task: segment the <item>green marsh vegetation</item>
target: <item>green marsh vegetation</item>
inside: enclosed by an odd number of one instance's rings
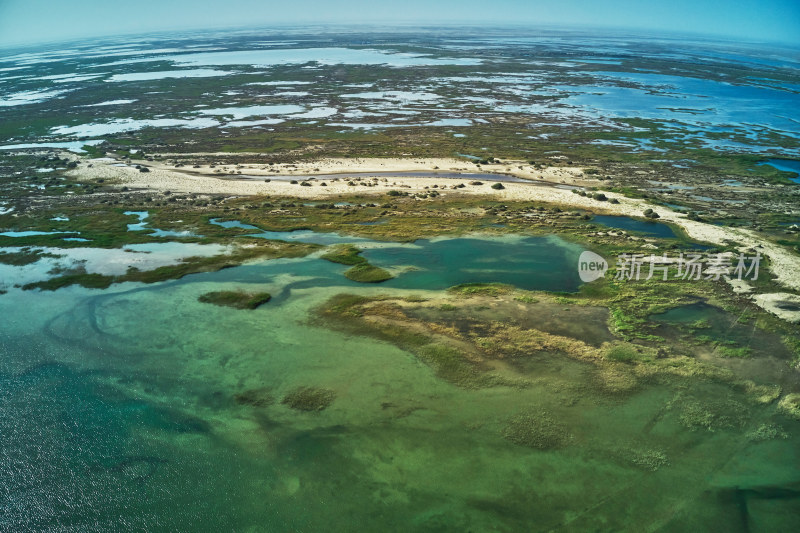
[[[366,259],[360,255],[361,251],[353,245],[345,244],[333,247],[333,249],[322,256],[323,259],[340,264],[352,266],[367,263]]]
[[[56,255],[28,248],[24,248],[17,252],[10,252],[0,251],[0,264],[5,264],[15,266],[22,266],[34,263],[38,261],[43,257],[53,257]]]
[[[800,421],[800,393],[790,393],[783,397],[778,404],[779,409],[794,418]]]
[[[744,300],[738,301],[727,288],[710,282],[618,282],[603,280],[582,286],[579,292],[568,297],[544,293],[532,293],[497,284],[478,284],[457,286],[446,291],[450,299],[429,308],[427,302],[417,303],[429,310],[423,315],[409,311],[415,306],[409,301],[387,297],[371,298],[345,295],[335,298],[320,309],[319,314],[334,326],[387,340],[414,353],[440,377],[465,388],[495,386],[504,383],[525,384],[525,376],[501,377],[492,372],[489,362],[496,359],[512,361],[545,350],[590,362],[597,367],[603,390],[621,392],[635,389],[638,382],[648,376],[705,377],[731,382],[734,378],[728,370],[713,363],[703,362],[695,356],[697,343],[711,343],[712,354],[721,359],[758,357],[759,352],[752,347],[732,340],[702,339],[713,328],[708,319],[692,319],[682,330],[685,337],[677,338],[652,319],[667,310],[679,310],[709,299],[725,306],[728,311],[716,308],[721,320],[742,317],[742,332],[759,345],[768,346],[769,354],[784,358],[786,365],[793,364],[791,346],[782,347],[787,338],[795,338],[790,327]],[[509,318],[518,312],[518,304],[524,302],[534,317],[538,308],[548,303],[609,310],[607,329],[617,340],[593,346],[577,339],[537,329],[535,322],[520,328]],[[481,309],[493,309],[493,318],[481,318],[473,325],[462,317],[472,315]],[[748,394],[764,395],[750,386]]]
[[[197,298],[199,302],[225,307],[229,307],[237,309],[246,309],[253,310],[270,301],[271,295],[265,292],[253,293],[242,291],[218,291],[204,294]]]
[[[448,289],[448,291],[455,295],[467,297],[479,295],[496,296],[507,294],[515,290],[513,287],[509,285],[498,283],[469,283],[455,286]]]
[[[368,263],[361,263],[347,270],[344,274],[348,279],[361,283],[380,283],[393,278],[392,274],[386,270],[372,265]]]
[[[392,274],[384,269],[372,265],[364,258],[360,255],[361,251],[353,245],[338,245],[333,248],[333,250],[323,255],[322,258],[331,262],[353,266],[344,273],[347,278],[360,283],[379,283],[394,278]]]

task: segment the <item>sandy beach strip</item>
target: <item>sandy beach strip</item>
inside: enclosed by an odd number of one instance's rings
[[[609,198],[616,198],[620,203],[613,204],[578,195],[560,185],[580,186],[597,185],[596,181],[587,179],[579,167],[550,167],[537,170],[522,162],[506,162],[500,165],[485,165],[479,170],[473,165],[454,159],[364,159],[330,159],[272,166],[272,171],[264,170],[265,165],[222,165],[223,176],[209,165],[188,169],[176,169],[164,163],[142,162],[151,171],[142,173],[132,165],[120,166],[117,160],[91,160],[92,168],[85,164],[70,173],[76,179],[92,182],[100,179],[136,190],[163,192],[241,196],[265,195],[312,199],[322,199],[355,194],[382,195],[393,189],[410,193],[430,191],[435,184],[440,195],[482,195],[509,201],[539,201],[606,214],[641,217],[648,207],[659,214],[660,221],[673,223],[683,229],[691,239],[718,245],[735,244],[740,252],[753,255],[756,250],[771,260],[771,270],[778,283],[789,289],[800,292],[800,258],[784,247],[764,240],[751,230],[719,226],[690,220],[683,214],[662,206],[654,206],[641,199],[633,199],[609,192],[603,193]],[[488,177],[481,185],[470,185],[471,177],[461,180],[431,177],[381,177],[382,172],[438,172],[500,173],[533,180],[532,183],[503,183],[504,189],[494,190]],[[285,180],[238,179],[227,170],[270,179],[270,175],[299,176],[341,174],[339,179],[313,180],[311,186],[302,186]],[[375,173],[377,178],[348,178],[347,174]],[[449,188],[462,182],[465,187],[457,189]]]

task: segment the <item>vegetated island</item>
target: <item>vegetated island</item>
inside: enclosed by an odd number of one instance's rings
[[[354,246],[349,244],[335,246],[331,251],[323,255],[322,258],[332,262],[347,265],[353,266],[343,274],[350,280],[362,283],[378,283],[386,281],[394,277],[391,273],[384,269],[371,265],[365,258],[361,256],[361,250]]]
[[[198,301],[219,306],[232,308],[253,310],[266,303],[271,300],[271,295],[265,292],[255,293],[251,293],[243,291],[219,291],[217,292],[211,292],[201,295],[198,299]]]

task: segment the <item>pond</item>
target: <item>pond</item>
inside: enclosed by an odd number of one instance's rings
[[[792,182],[800,184],[800,161],[796,160],[780,159],[771,159],[765,162],[758,163],[759,166],[768,165],[780,170],[795,173],[794,178],[789,178]]]
[[[663,223],[650,221],[640,220],[634,218],[622,216],[602,215],[597,215],[592,218],[592,222],[612,228],[641,233],[650,236],[664,238],[676,238],[677,236],[673,230],[669,225]]]
[[[369,247],[364,250],[363,256],[376,266],[388,269],[402,269],[396,278],[385,283],[386,287],[410,289],[441,289],[465,283],[503,283],[529,290],[542,290],[566,292],[576,291],[581,284],[577,269],[578,257],[584,249],[554,236],[542,237],[507,236],[494,238],[474,237],[422,240],[409,245]]]
[[[122,214],[130,216],[136,216],[138,219],[138,223],[127,224],[127,231],[147,231],[150,236],[157,237],[202,237],[202,235],[198,235],[188,230],[182,230],[178,231],[174,230],[164,230],[156,228],[149,228],[148,225],[149,212],[145,211],[127,211]]]

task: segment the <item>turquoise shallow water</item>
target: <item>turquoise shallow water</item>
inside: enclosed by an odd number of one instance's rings
[[[313,258],[266,261],[149,286],[125,284],[103,291],[70,288],[51,293],[11,291],[0,297],[0,313],[7,318],[0,329],[0,530],[295,531],[588,530],[603,524],[612,530],[778,530],[795,522],[797,475],[799,423],[747,401],[738,390],[721,383],[691,381],[654,383],[626,394],[609,396],[596,386],[599,376],[593,366],[554,354],[539,354],[524,370],[536,383],[529,388],[460,389],[435,377],[426,364],[391,344],[327,329],[308,317],[313,308],[339,292],[374,294],[398,292],[435,297],[423,287],[443,285],[481,264],[471,252],[450,249],[471,246],[509,260],[482,264],[483,277],[494,267],[503,273],[494,281],[524,280],[524,259],[544,256],[566,270],[574,247],[551,239],[512,238],[475,243],[472,239],[442,240],[396,248],[367,248],[370,260],[405,263],[458,251],[457,258],[414,278],[411,270],[395,279],[397,286],[362,286],[341,276],[346,267]],[[543,410],[569,433],[568,443],[561,449],[541,450],[516,445],[501,436],[508,417]],[[206,291],[240,289],[271,292],[275,299],[251,313],[198,303]],[[319,413],[296,412],[279,403],[284,394],[298,386],[326,387],[337,394],[332,406]],[[753,442],[745,435],[765,423],[780,426],[788,438]],[[714,431],[681,422],[701,407],[709,410]],[[237,402],[237,394],[276,399],[258,406]],[[551,278],[549,287],[563,289],[559,278]]]
[[[501,282],[529,290],[547,290],[574,292],[581,283],[575,267],[582,248],[555,237],[511,237],[491,240],[476,238],[466,238],[420,241],[410,246],[368,248],[362,253],[372,264],[386,268],[408,268],[395,279],[385,283],[387,287],[410,289],[442,289],[465,283],[482,283]]]
[[[793,172],[797,175],[789,179],[794,182],[800,184],[800,161],[784,159],[771,159],[767,161],[759,164],[760,165],[768,165],[783,171]]]
[[[592,218],[592,222],[612,228],[638,232],[651,236],[665,238],[676,238],[675,233],[669,225],[662,223],[637,220],[629,217],[608,215],[597,215]]]

